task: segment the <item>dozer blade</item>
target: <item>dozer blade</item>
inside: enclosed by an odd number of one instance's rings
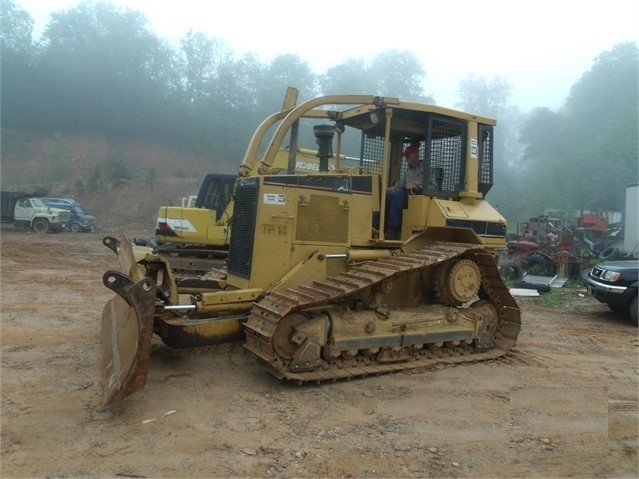
[[[105,305],[102,317],[102,380],[104,405],[119,401],[141,389],[146,383],[152,338],[155,302],[157,288],[153,280],[145,278],[135,283],[126,275],[116,271],[107,271],[103,277],[104,284],[118,294]]]

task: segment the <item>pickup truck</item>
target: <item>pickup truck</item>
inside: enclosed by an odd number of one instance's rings
[[[39,198],[19,192],[7,192],[3,191],[0,198],[1,208],[1,221],[4,223],[12,223],[16,228],[29,230],[37,233],[54,232],[59,232],[65,229],[70,219],[70,214],[67,210],[48,206]]]
[[[632,322],[636,325],[638,324],[638,303],[639,259],[627,259],[616,261],[606,261],[598,264],[589,271],[585,278],[587,290],[595,298],[602,303],[604,303],[613,311],[627,314]]]

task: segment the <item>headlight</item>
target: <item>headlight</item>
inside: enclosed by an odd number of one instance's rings
[[[602,275],[602,279],[606,280],[607,281],[613,282],[617,281],[620,277],[622,273],[606,270],[605,270]]]

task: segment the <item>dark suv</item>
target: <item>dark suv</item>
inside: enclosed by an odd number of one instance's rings
[[[73,232],[92,232],[96,227],[96,221],[94,216],[90,215],[86,212],[81,204],[70,198],[40,198],[48,205],[54,207],[68,210],[70,213],[70,219],[67,225],[67,229]]]
[[[639,260],[635,259],[627,259],[629,260],[609,261],[603,262],[593,267],[586,275],[586,285],[588,290],[597,300],[608,305],[612,311],[627,313],[636,326],[638,321],[638,305],[637,300],[639,276]]]

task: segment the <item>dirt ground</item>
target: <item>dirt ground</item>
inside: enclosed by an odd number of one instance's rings
[[[496,361],[317,385],[298,386],[280,382],[249,361],[239,343],[189,350],[172,350],[155,340],[146,388],[119,404],[105,407],[101,403],[100,368],[100,327],[102,307],[113,294],[102,285],[102,273],[117,268],[116,257],[100,242],[110,231],[38,235],[1,229],[1,477],[9,477],[457,477],[638,477],[638,329],[579,290],[566,304],[549,308],[537,298],[521,298],[522,328],[516,348],[506,358]]]

